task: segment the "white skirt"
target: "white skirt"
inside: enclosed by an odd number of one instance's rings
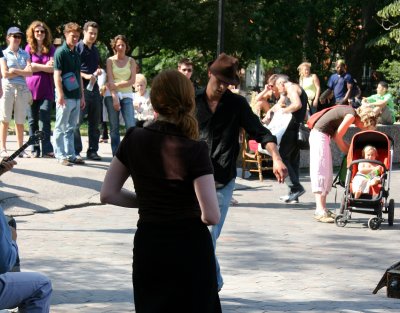
[[[310,133],[310,139],[309,137],[310,147],[310,176],[312,192],[315,193],[320,193],[323,195],[327,195],[330,191],[332,187],[333,179],[333,175],[332,154],[330,146],[330,136],[317,130],[312,129]]]

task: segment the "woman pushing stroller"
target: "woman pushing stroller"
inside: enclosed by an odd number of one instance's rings
[[[361,129],[375,129],[380,112],[370,107],[364,106],[354,109],[350,106],[344,105],[339,105],[331,108],[320,115],[317,113],[312,116],[307,124],[311,130],[309,139],[310,143],[310,175],[312,191],[315,195],[316,207],[314,216],[317,221],[325,223],[333,223],[335,214],[328,210],[326,203],[327,196],[331,190],[333,178],[332,154],[330,146],[331,139],[334,140],[339,149],[344,153],[347,154],[350,144],[343,140],[347,131],[352,124]],[[311,124],[310,120],[313,120]]]

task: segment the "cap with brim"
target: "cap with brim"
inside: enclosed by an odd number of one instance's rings
[[[239,85],[240,81],[238,74],[238,60],[235,58],[224,53],[221,53],[218,57],[212,64],[210,67],[210,72],[215,76],[221,81],[233,85]]]
[[[7,36],[15,34],[18,34],[23,35],[23,32],[17,27],[10,27],[7,32]]]

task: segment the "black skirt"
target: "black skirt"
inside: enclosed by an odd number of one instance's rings
[[[135,234],[133,253],[133,271],[132,275],[136,313],[163,313],[167,312],[184,313],[215,313],[222,312],[217,289],[216,270],[214,251],[210,234],[207,226],[198,219],[191,219],[160,224],[156,223],[140,223]]]

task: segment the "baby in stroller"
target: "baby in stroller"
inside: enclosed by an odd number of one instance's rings
[[[382,166],[373,163],[367,162],[360,162],[358,165],[358,170],[353,179],[352,183],[352,187],[355,199],[360,198],[361,194],[365,193],[369,193],[370,186],[378,185],[381,181],[380,177],[383,172]],[[378,153],[377,149],[374,146],[368,145],[363,148],[362,152],[362,156],[364,159],[375,160],[377,159]]]

